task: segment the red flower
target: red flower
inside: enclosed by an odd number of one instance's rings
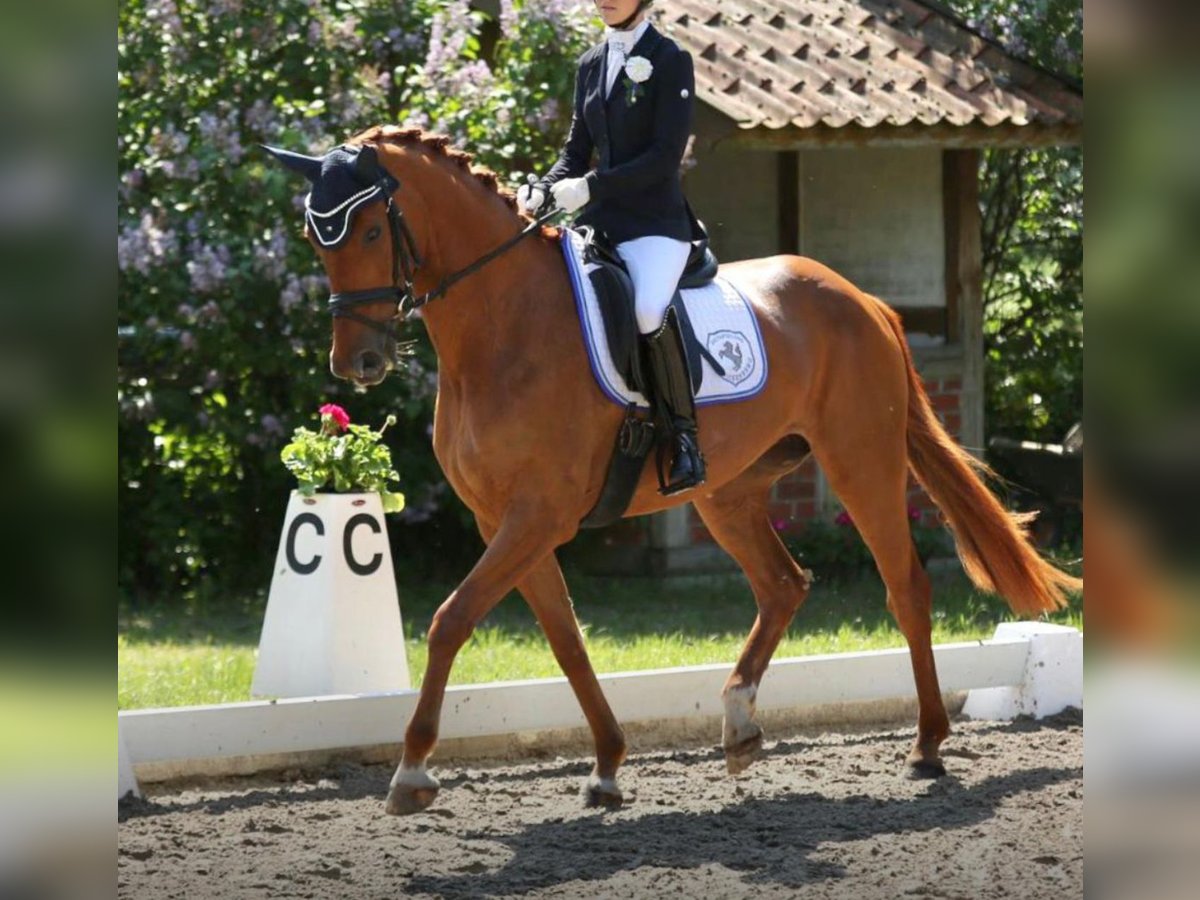
[[[835,517],[835,524],[844,527],[848,527],[853,525],[853,521],[850,515],[847,511],[843,510]]]
[[[335,404],[325,404],[319,408],[319,413],[321,414],[323,426],[332,433],[332,429],[328,427],[330,420],[336,426],[337,430],[345,431],[350,423],[350,417],[343,408]]]

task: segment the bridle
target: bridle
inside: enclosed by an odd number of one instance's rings
[[[399,182],[385,174],[375,186],[386,199],[386,211],[392,249],[392,283],[388,286],[355,291],[331,293],[329,300],[330,313],[336,318],[349,318],[384,334],[391,340],[397,340],[397,326],[423,306],[442,295],[455,283],[473,273],[509,249],[560,211],[556,206],[537,218],[519,233],[465,267],[447,276],[433,289],[421,295],[415,295],[413,283],[422,261],[421,257],[403,211],[395,201],[395,195],[400,189]],[[353,307],[383,300],[393,301],[397,304],[395,313],[387,320],[379,321],[360,314]]]

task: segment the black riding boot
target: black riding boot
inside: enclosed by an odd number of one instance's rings
[[[673,456],[669,477],[659,491],[664,495],[669,495],[702,485],[705,480],[705,463],[698,444],[695,408],[687,359],[683,349],[675,313],[670,310],[661,328],[655,333],[642,336],[661,419],[666,422],[670,430]],[[660,465],[660,484],[662,478]]]

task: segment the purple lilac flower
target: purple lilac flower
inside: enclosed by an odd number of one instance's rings
[[[429,130],[431,122],[428,114],[422,110],[415,110],[409,113],[402,127],[409,128],[419,128]]]
[[[197,128],[204,143],[215,150],[233,164],[239,162],[244,155],[245,151],[241,143],[236,110],[223,102],[221,115],[208,111],[201,113],[197,121]]]
[[[360,23],[359,17],[351,15],[346,15],[337,20],[332,30],[333,35],[344,48],[356,49],[359,39],[358,30]]]
[[[120,198],[126,202],[130,201],[135,193],[145,183],[145,171],[139,168],[133,168],[124,174],[121,178],[118,187],[118,191]]]
[[[470,15],[469,0],[453,0],[444,7],[436,11],[432,17],[428,50],[424,65],[426,75],[435,83],[442,74],[458,62],[468,39],[475,32],[475,21]]]
[[[284,428],[280,419],[276,416],[272,414],[264,414],[260,419],[260,425],[264,434],[274,436],[278,436],[284,434]]]
[[[232,262],[232,255],[228,246],[222,244],[215,247],[194,240],[189,246],[190,258],[186,266],[193,290],[199,293],[206,293],[218,289],[227,277],[229,268]]]
[[[272,105],[265,100],[260,98],[254,102],[244,115],[244,120],[247,128],[263,137],[272,137],[277,133],[279,125],[278,117]]]
[[[180,35],[183,30],[183,26],[176,3],[172,0],[150,0],[146,3],[145,14],[147,19],[153,22],[157,22],[163,30],[172,35]]]
[[[117,246],[118,267],[122,272],[132,269],[142,274],[147,274],[153,267],[161,265],[177,255],[179,248],[178,238],[173,230],[160,226],[148,211],[135,226],[128,226],[119,232]]]
[[[265,241],[256,241],[253,246],[254,269],[260,276],[273,281],[279,281],[286,273],[287,239],[282,229],[276,227]]]
[[[535,122],[540,129],[546,129],[553,125],[557,120],[559,113],[559,103],[556,97],[548,97],[534,114]]]
[[[575,0],[528,0],[522,7],[520,15],[511,14],[504,32],[509,38],[515,37],[527,21],[531,24],[535,22],[547,23],[551,27],[558,39],[565,40],[574,35],[594,32],[595,26],[591,3],[580,3]],[[504,23],[504,11],[502,7],[501,14],[502,27]]]
[[[310,275],[299,277],[292,275],[288,275],[280,295],[279,302],[281,309],[285,314],[308,298],[320,296],[328,292],[328,279],[323,275]]]
[[[156,127],[147,144],[156,156],[177,156],[186,151],[190,143],[189,135],[181,131],[172,123],[167,123],[163,128]]]
[[[287,314],[304,299],[299,280],[296,276],[292,275],[287,278],[278,300],[282,312]]]
[[[424,36],[419,32],[415,31],[406,33],[397,28],[389,31],[388,36],[394,49],[406,54],[422,48],[424,44]]]

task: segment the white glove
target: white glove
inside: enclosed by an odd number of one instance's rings
[[[569,214],[574,212],[586,205],[590,198],[590,190],[586,179],[582,177],[568,178],[559,181],[552,185],[550,189],[558,206],[565,212]]]
[[[534,216],[546,200],[545,192],[539,187],[527,184],[522,184],[517,191],[517,202],[520,209],[527,214]]]

